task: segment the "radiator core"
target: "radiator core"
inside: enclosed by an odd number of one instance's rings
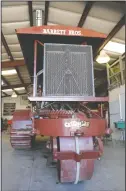
[[[45,43],[44,46],[44,66],[43,71],[44,69],[43,82],[43,95],[46,96],[94,96],[94,79],[93,64],[92,47],[87,45],[83,45],[61,44],[55,44]]]

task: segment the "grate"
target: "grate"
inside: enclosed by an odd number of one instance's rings
[[[81,45],[51,44],[44,44],[44,78],[43,91],[44,89],[43,95],[46,96],[93,96],[94,94],[94,81],[93,83],[94,77],[93,70],[92,51],[92,47],[90,46]]]

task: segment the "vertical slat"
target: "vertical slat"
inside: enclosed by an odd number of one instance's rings
[[[29,14],[30,26],[33,26],[33,12],[32,5],[32,1],[28,1],[28,6]]]
[[[123,69],[122,59],[120,55],[119,59],[119,63],[121,75],[121,84],[124,84],[124,80]]]
[[[33,95],[35,98],[37,91],[37,77],[36,73],[37,65],[37,41],[34,41],[34,78],[33,91]]]
[[[49,6],[49,1],[45,1],[45,12],[44,25],[47,25],[48,19]]]

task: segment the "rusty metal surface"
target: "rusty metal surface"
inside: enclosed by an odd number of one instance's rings
[[[72,160],[61,160],[60,163],[60,180],[62,183],[65,182],[73,182],[75,181],[76,173],[76,161]],[[79,181],[90,179],[92,177],[94,168],[94,160],[90,159],[88,160],[81,160],[80,168]],[[70,152],[74,151],[75,153],[75,138],[73,137],[70,138],[66,137],[60,137],[60,151],[63,152],[67,151]],[[88,150],[92,151],[93,149],[93,142],[92,137],[85,138],[81,137],[79,139],[79,147],[81,152]]]

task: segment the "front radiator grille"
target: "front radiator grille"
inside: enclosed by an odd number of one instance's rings
[[[94,81],[93,83],[94,77],[93,71],[92,54],[92,47],[90,46],[80,45],[76,45],[54,44],[44,44],[44,81],[43,92],[44,96],[93,96],[94,94]]]

